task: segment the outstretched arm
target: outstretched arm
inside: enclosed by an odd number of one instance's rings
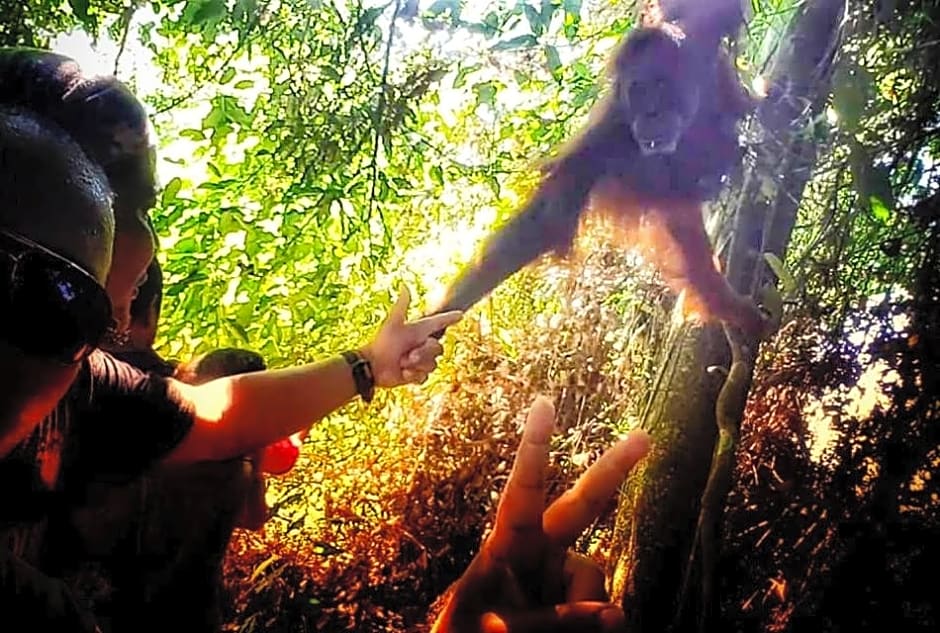
[[[663,217],[666,230],[677,247],[675,251],[680,261],[676,263],[674,272],[684,278],[677,281],[678,285],[687,287],[711,316],[740,328],[751,335],[760,336],[765,328],[766,319],[754,302],[736,292],[715,265],[710,242],[704,227],[700,205],[693,203],[671,202],[668,211],[658,211]]]
[[[167,458],[171,463],[226,459],[247,453],[307,428],[354,398],[357,392],[351,368],[340,356],[312,365],[224,377],[198,386],[172,381],[171,386],[182,403],[192,411],[194,423],[188,434]],[[404,292],[374,340],[361,349],[361,355],[370,362],[377,387],[389,388],[408,383],[422,383],[436,366],[436,359],[443,351],[439,342],[430,338],[431,333],[458,322],[462,313],[453,311],[407,323],[404,318],[410,301]]]
[[[435,312],[469,309],[512,275],[542,255],[551,251],[565,251],[570,245],[576,232],[580,216],[586,204],[594,182],[592,178],[572,174],[567,170],[559,169],[548,176],[541,184],[524,208],[513,218],[488,239],[481,252],[462,272],[451,286],[443,303]]]

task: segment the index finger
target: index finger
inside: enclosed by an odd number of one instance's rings
[[[527,418],[522,439],[511,471],[498,506],[494,527],[488,542],[488,548],[491,555],[500,560],[507,560],[513,555],[531,549],[534,537],[540,537],[545,504],[544,473],[548,462],[550,438],[554,429],[554,408],[548,399],[540,397],[534,401]]]
[[[617,492],[631,470],[650,450],[650,438],[644,431],[633,431],[624,439],[606,451],[579,479],[574,486],[563,494],[545,511],[543,525],[544,532],[553,544],[565,548],[573,545],[578,536],[599,516],[612,496]]]
[[[464,312],[455,310],[421,318],[408,324],[415,341],[423,341],[433,334],[459,322],[462,319]]]

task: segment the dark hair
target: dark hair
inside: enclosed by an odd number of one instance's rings
[[[26,108],[57,124],[78,142],[90,158],[102,166],[116,196],[115,207],[127,209],[150,209],[156,198],[154,139],[144,107],[128,88],[113,76],[89,77],[83,74],[78,64],[69,57],[44,50],[29,48],[0,48],[0,103]]]
[[[113,236],[113,215],[101,212],[110,202],[111,192],[108,180],[98,164],[89,159],[81,147],[63,130],[40,115],[23,108],[11,108],[0,105],[0,218],[8,229],[22,231],[30,226],[56,219],[49,216],[61,212],[63,198],[70,201],[68,207],[74,215],[74,228],[88,235],[110,240]]]
[[[207,353],[186,363],[179,365],[176,370],[176,377],[186,383],[199,385],[224,376],[229,376],[265,370],[266,364],[262,356],[256,352],[237,348],[222,348]]]
[[[155,322],[159,320],[162,298],[163,283],[162,270],[157,259],[155,257],[147,269],[145,282],[139,286],[138,293],[130,307],[132,322],[137,323],[145,323],[149,317],[151,310],[155,310],[154,317]]]
[[[229,375],[234,375],[259,371],[266,369],[266,365],[262,356],[254,351],[235,348],[222,348],[207,353],[198,360],[196,370],[202,378],[211,379]]]

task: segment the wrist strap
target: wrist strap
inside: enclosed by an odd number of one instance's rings
[[[357,352],[353,351],[346,351],[341,354],[351,369],[357,392],[364,402],[369,403],[372,401],[375,390],[375,380],[373,371],[370,362]]]

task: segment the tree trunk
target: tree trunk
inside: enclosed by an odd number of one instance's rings
[[[729,346],[720,328],[705,327],[692,332],[668,387],[655,396],[661,404],[647,422],[656,440],[657,451],[649,461],[644,484],[635,504],[622,503],[618,525],[625,526],[615,572],[622,598],[632,633],[651,633],[717,630],[719,615],[714,575],[720,550],[720,525],[734,462],[727,438],[735,436],[734,429],[716,449],[716,401],[723,382],[707,369],[713,366],[729,366]],[[776,92],[762,104],[758,115],[766,138],[757,149],[757,161],[744,180],[735,209],[734,233],[725,267],[730,281],[739,291],[750,293],[770,280],[761,255],[768,251],[782,258],[790,238],[804,187],[808,183],[817,154],[813,139],[800,131],[825,105],[846,0],[810,0],[796,14],[775,61],[770,81]],[[746,354],[744,371],[733,371],[737,393],[720,407],[722,419],[740,423],[753,369],[753,352]],[[693,556],[697,542],[705,549],[704,555]],[[744,340],[741,344],[752,350],[758,342]],[[777,188],[768,190],[768,178]]]

